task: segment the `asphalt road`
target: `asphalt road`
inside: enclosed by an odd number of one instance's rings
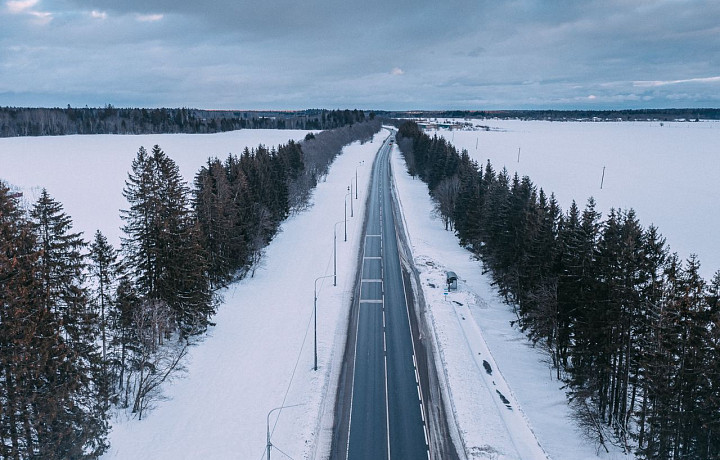
[[[392,197],[389,161],[390,143],[395,137],[390,135],[379,152],[374,164],[365,227],[358,301],[357,328],[354,332],[355,344],[352,367],[352,380],[346,453],[348,460],[370,459],[410,459],[415,460],[429,458],[427,431],[409,319],[409,314],[399,256],[396,226],[392,210]],[[336,452],[333,458],[342,458]]]

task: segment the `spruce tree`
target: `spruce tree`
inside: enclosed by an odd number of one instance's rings
[[[43,286],[43,300],[45,307],[52,310],[60,316],[67,334],[66,338],[73,340],[81,334],[79,320],[84,313],[82,309],[86,303],[85,292],[83,287],[85,263],[82,251],[86,245],[79,233],[72,233],[72,219],[63,210],[63,206],[52,198],[44,188],[30,213],[38,236],[38,248],[41,254],[39,261],[40,269],[40,279]]]
[[[228,175],[222,163],[218,159],[208,160],[207,165],[202,167],[195,177],[194,198],[193,203],[202,238],[202,242],[207,253],[210,277],[214,285],[219,286],[228,282],[232,277],[233,272],[236,267],[232,252],[233,232],[233,223],[237,213],[234,207],[231,185],[228,179]]]
[[[117,369],[113,364],[117,355],[114,348],[115,325],[113,320],[115,316],[115,291],[121,275],[121,268],[119,263],[117,250],[110,244],[105,236],[98,230],[90,247],[89,257],[91,262],[88,267],[92,284],[91,295],[91,302],[97,315],[101,347],[102,388],[103,396],[106,406],[109,404],[111,389],[116,387]]]
[[[107,415],[101,401],[97,385],[99,357],[93,334],[94,317],[88,309],[86,296],[82,284],[82,256],[78,249],[84,245],[78,234],[71,233],[72,221],[62,211],[62,207],[44,191],[32,211],[32,222],[24,217],[4,186],[0,186],[0,228],[2,249],[0,259],[0,333],[3,379],[1,400],[5,406],[0,417],[3,435],[0,441],[3,458],[44,458],[53,459],[76,458],[95,458],[106,449]]]
[[[200,233],[190,207],[190,193],[180,174],[176,163],[166,155],[159,146],[155,145],[150,153],[141,147],[132,165],[123,193],[130,205],[129,209],[121,212],[126,223],[123,229],[127,236],[123,240],[123,248],[126,254],[127,264],[141,294],[150,304],[163,303],[170,307],[173,313],[172,318],[179,330],[182,338],[201,333],[211,324],[210,317],[214,312],[214,303],[208,275],[205,252],[200,242]],[[169,324],[167,329],[157,336],[159,341],[174,328]]]

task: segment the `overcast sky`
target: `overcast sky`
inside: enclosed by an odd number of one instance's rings
[[[403,109],[597,108],[720,107],[720,0],[689,0],[308,0],[0,0],[0,106],[120,106],[258,109],[350,108]]]

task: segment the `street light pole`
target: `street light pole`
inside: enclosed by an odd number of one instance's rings
[[[336,228],[338,224],[343,223],[343,221],[339,221],[334,224],[334,248],[333,252],[334,260],[334,281],[333,285],[336,286],[337,270],[337,245],[336,243],[337,239],[336,232],[337,234]]]
[[[345,223],[344,234],[344,241],[347,241],[347,197],[352,195],[348,192],[345,196],[344,211],[344,219]]]
[[[317,369],[317,281],[326,278],[334,276],[332,275],[325,275],[315,279],[314,288],[314,366],[313,370],[316,371]]]
[[[355,199],[358,199],[358,173],[357,168],[363,165],[364,165],[364,160],[362,160],[356,168],[355,173]]]
[[[300,406],[305,404],[296,404],[294,405],[282,406],[274,408],[268,412],[266,422],[267,436],[266,440],[267,456],[267,460],[270,460],[270,454],[272,445],[270,439],[269,418],[272,412],[282,409],[296,407]]]
[[[354,217],[353,203],[352,194],[352,177],[351,179],[349,188],[350,194],[351,213],[351,217]],[[357,185],[356,188],[357,190]]]

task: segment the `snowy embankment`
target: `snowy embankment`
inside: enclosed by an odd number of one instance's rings
[[[634,209],[643,227],[654,224],[666,238],[671,250],[676,251],[683,261],[693,252],[698,255],[702,264],[701,273],[708,281],[720,267],[720,246],[711,235],[720,224],[720,213],[716,212],[720,193],[716,180],[720,175],[720,159],[717,146],[720,142],[720,121],[687,122],[554,122],[486,119],[471,121],[477,126],[488,126],[490,131],[428,131],[444,137],[460,150],[465,149],[482,167],[489,159],[497,172],[505,166],[510,174],[528,175],[537,187],[554,193],[565,212],[574,198],[582,210],[589,196],[595,197],[598,210],[606,217],[610,208]]]
[[[454,233],[445,231],[441,220],[436,217],[426,184],[409,176],[396,146],[393,151],[392,167],[415,263],[418,269],[427,306],[428,322],[433,327],[439,355],[440,367],[444,372],[450,404],[460,432],[462,446],[470,459],[528,459],[579,460],[596,458],[596,448],[583,439],[573,423],[561,382],[555,380],[542,352],[532,347],[522,333],[509,324],[515,318],[510,307],[503,303],[491,286],[489,277],[482,274],[482,265],[467,251],[459,246]],[[445,294],[445,274],[447,270],[455,271],[460,278],[458,290]],[[600,456],[606,459],[629,458],[619,452]]]
[[[170,400],[162,403],[143,421],[117,419],[110,436],[111,450],[102,458],[123,459],[262,459],[265,454],[266,418],[271,409],[281,406],[296,406],[272,413],[270,420],[274,457],[314,458],[316,451],[329,451],[334,390],[344,347],[350,301],[371,162],[387,132],[383,130],[370,143],[350,145],[336,158],[325,181],[319,184],[314,192],[310,209],[288,219],[267,249],[264,259],[254,276],[233,284],[223,292],[224,298],[207,338],[191,350],[187,376],[176,381],[164,391]],[[333,274],[333,228],[337,221],[338,275],[336,288],[331,277],[319,280],[317,305],[318,371],[313,371],[313,300],[315,278]],[[347,199],[347,228],[348,242],[344,242],[344,206],[348,186],[358,170],[359,198],[353,202],[354,217],[350,217],[350,198]]]

